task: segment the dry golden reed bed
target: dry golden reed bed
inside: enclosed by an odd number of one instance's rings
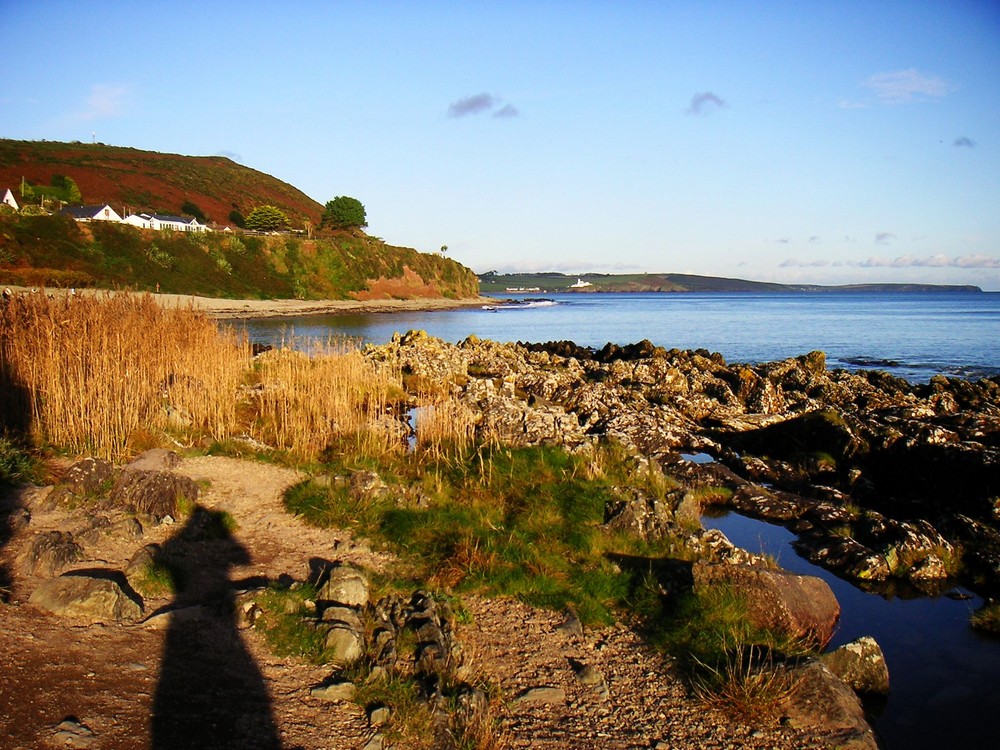
[[[118,460],[163,441],[195,446],[242,436],[281,451],[292,461],[314,461],[335,446],[357,453],[391,451],[406,447],[397,422],[387,416],[392,406],[405,400],[399,368],[372,363],[350,344],[332,341],[307,355],[284,347],[254,358],[245,336],[218,323],[194,307],[163,308],[151,295],[73,295],[51,298],[43,294],[17,294],[0,305],[0,405],[6,426],[29,437],[33,445]],[[427,394],[420,412],[417,442],[434,449],[459,436],[463,442],[471,433],[470,417],[445,398]]]

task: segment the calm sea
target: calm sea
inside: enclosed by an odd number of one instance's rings
[[[647,339],[666,348],[703,349],[721,353],[728,362],[760,363],[820,350],[826,352],[830,369],[867,367],[887,370],[917,383],[939,373],[975,378],[1000,374],[1000,293],[938,293],[927,294],[893,293],[749,294],[697,293],[673,294],[584,294],[504,295],[520,304],[485,309],[475,308],[452,311],[309,317],[246,322],[252,341],[275,344],[295,337],[300,345],[338,333],[375,343],[387,342],[394,332],[418,329],[456,343],[471,334],[492,340],[538,342],[568,339],[585,346],[600,347],[609,342],[625,344]]]

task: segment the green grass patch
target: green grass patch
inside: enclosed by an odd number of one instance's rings
[[[0,487],[7,486],[15,486],[20,484],[34,482],[40,478],[43,472],[41,465],[30,453],[16,442],[6,437],[0,437]]]
[[[508,448],[482,447],[456,459],[408,456],[378,470],[381,476],[392,475],[400,490],[369,497],[350,492],[349,483],[307,481],[288,490],[285,507],[317,526],[348,528],[397,553],[406,563],[408,582],[417,581],[439,590],[515,596],[533,605],[556,609],[572,604],[585,623],[610,623],[616,608],[628,599],[634,586],[631,572],[621,570],[611,559],[611,554],[662,554],[665,546],[651,549],[641,541],[603,529],[605,505],[614,497],[615,485],[643,483],[659,492],[670,485],[652,472],[631,473],[623,461],[594,461],[594,456],[573,454],[556,447]],[[407,487],[418,487],[427,502],[416,508],[400,501]]]
[[[1000,603],[985,604],[981,609],[977,610],[971,617],[970,621],[972,626],[978,630],[989,633],[995,636],[1000,636]]]
[[[313,626],[311,617],[315,614],[306,605],[307,600],[315,600],[316,592],[314,587],[305,584],[292,588],[272,586],[260,596],[257,602],[263,613],[253,627],[262,633],[271,650],[278,656],[291,656],[301,658],[313,664],[322,664],[327,662],[325,650],[325,634]]]

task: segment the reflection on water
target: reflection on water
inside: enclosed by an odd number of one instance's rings
[[[732,542],[751,551],[769,553],[788,571],[820,577],[828,583],[842,606],[841,620],[830,649],[864,635],[872,635],[882,648],[889,666],[891,691],[889,700],[872,721],[887,750],[954,747],[967,748],[995,746],[1000,720],[1000,640],[980,635],[968,625],[969,615],[983,603],[979,597],[957,600],[948,597],[888,598],[863,591],[799,556],[790,545],[796,536],[783,527],[730,513],[715,517],[703,516],[704,527],[722,530]]]

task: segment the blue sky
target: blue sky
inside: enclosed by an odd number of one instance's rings
[[[222,154],[293,184],[321,202],[348,194],[366,205],[370,232],[392,243],[432,252],[447,244],[451,256],[478,271],[683,272],[789,282],[836,283],[907,281],[974,284],[1000,291],[1000,1],[814,2],[282,2],[0,2],[0,40],[8,70],[0,86],[0,138],[90,141],[192,155]]]

